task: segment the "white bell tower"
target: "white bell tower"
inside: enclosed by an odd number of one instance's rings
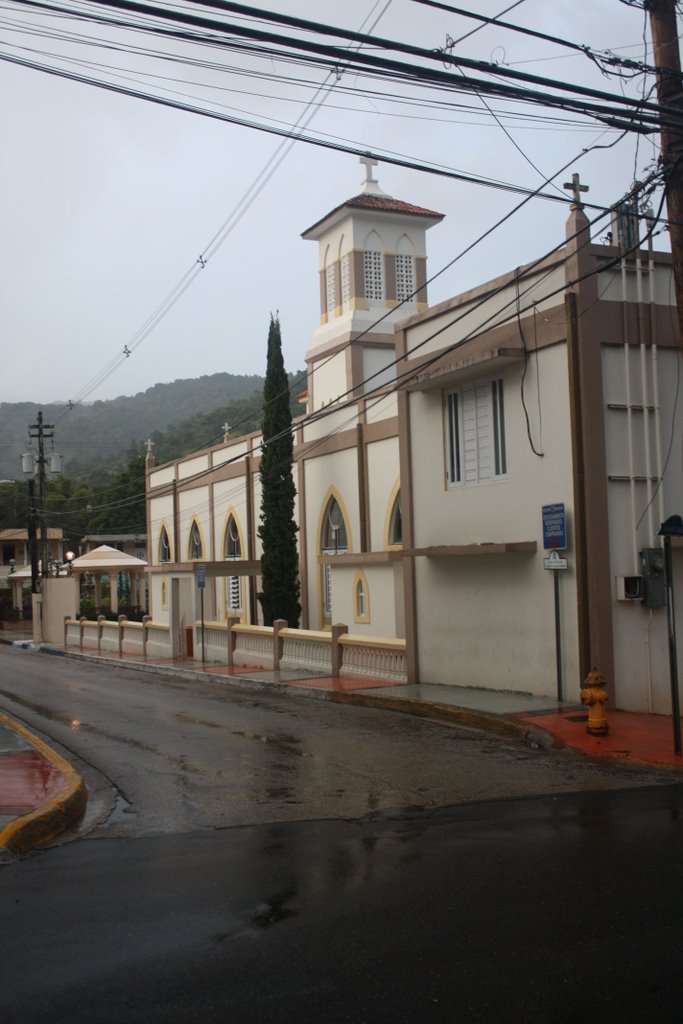
[[[320,323],[312,337],[306,359],[309,370],[308,409],[312,411],[332,402],[352,389],[358,396],[364,393],[364,380],[377,373],[367,387],[371,389],[395,376],[392,364],[395,357],[394,327],[397,323],[427,308],[426,231],[444,218],[442,214],[395,199],[383,192],[373,174],[377,161],[369,157],[361,157],[366,174],[359,194],[338,206],[302,234],[303,239],[318,241],[321,309]]]

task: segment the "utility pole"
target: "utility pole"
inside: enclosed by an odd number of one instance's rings
[[[48,459],[45,449],[45,440],[54,441],[54,425],[43,423],[43,413],[39,410],[37,423],[29,426],[29,451],[22,456],[22,469],[28,479],[29,497],[29,522],[28,527],[31,558],[32,582],[32,592],[37,594],[40,590],[38,583],[39,575],[45,578],[49,575],[49,550],[45,515],[46,507],[46,470]],[[52,472],[61,472],[61,457],[51,452],[50,458]],[[36,504],[35,487],[36,472],[38,480],[38,500]],[[35,439],[38,444],[38,452],[36,456],[31,444]],[[39,536],[36,538],[37,531],[39,527]]]
[[[649,11],[654,60],[657,70],[657,92],[659,106],[679,112],[681,118],[680,129],[662,125],[660,133],[662,154],[661,159],[665,175],[665,188],[672,254],[675,290],[678,309],[679,329],[679,343],[683,350],[683,93],[681,75],[681,62],[678,42],[675,0],[645,0],[645,9]]]

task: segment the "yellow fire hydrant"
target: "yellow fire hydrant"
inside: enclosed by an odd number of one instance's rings
[[[580,692],[581,703],[588,706],[588,717],[587,732],[592,735],[604,735],[608,733],[609,729],[604,712],[604,705],[608,698],[608,693],[604,687],[605,681],[601,673],[594,669],[588,675]]]

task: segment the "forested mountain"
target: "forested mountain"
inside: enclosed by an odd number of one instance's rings
[[[158,384],[135,395],[69,407],[63,404],[43,405],[32,403],[0,403],[0,479],[21,479],[20,455],[26,450],[28,427],[37,421],[37,414],[42,409],[44,422],[55,425],[55,450],[63,455],[68,473],[70,463],[79,464],[115,460],[126,452],[132,442],[145,439],[155,432],[163,431],[201,413],[224,407],[233,401],[251,398],[262,390],[263,378],[257,375],[241,376],[222,373],[165,384]],[[212,433],[217,433],[221,420]],[[207,437],[198,443],[208,443]]]
[[[96,448],[96,441],[83,427],[85,442],[77,447],[78,457],[68,458],[68,446],[62,443],[64,423],[79,410],[74,409],[60,422],[64,407],[47,407],[43,409],[45,423],[55,423],[56,447],[65,457],[65,474],[47,482],[45,525],[63,527],[68,547],[77,550],[78,540],[86,534],[121,533],[141,533],[145,531],[144,482],[144,440],[150,436],[154,443],[155,462],[159,464],[219,442],[223,435],[222,424],[229,423],[231,437],[260,429],[262,416],[262,379],[257,377],[231,377],[227,373],[209,377],[157,386],[134,398],[95,403],[101,407],[115,406],[120,402],[135,402],[163,388],[175,389],[175,394],[194,394],[201,410],[207,406],[206,395],[216,394],[205,382],[224,384],[227,377],[238,389],[242,382],[249,382],[250,396],[221,402],[210,411],[198,411],[188,418],[172,416],[168,429],[145,429],[134,435],[123,411],[118,407],[126,429],[120,431],[121,440],[107,449],[102,442],[98,455],[87,445],[91,442]],[[27,487],[23,481],[0,486],[0,528],[27,526]],[[294,416],[304,412],[293,396],[305,386],[305,373],[289,374],[292,387],[291,408]],[[39,407],[27,404],[13,406],[5,404],[0,409],[26,409],[27,422],[34,422]],[[17,447],[16,466],[26,446],[25,441]],[[4,477],[20,476],[15,468]],[[114,420],[109,411],[105,419]],[[179,409],[188,407],[179,401]]]

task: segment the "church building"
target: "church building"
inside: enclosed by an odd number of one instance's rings
[[[593,242],[576,180],[564,244],[553,252],[431,308],[427,296],[427,230],[441,223],[442,214],[385,195],[374,175],[374,161],[364,159],[366,177],[359,194],[342,203],[303,232],[303,239],[319,243],[320,319],[307,351],[307,413],[293,425],[303,631],[324,631],[343,622],[351,635],[405,640],[407,681],[485,687],[576,700],[581,681],[592,667],[603,672],[615,707],[668,713],[668,656],[659,524],[683,509],[681,363],[670,255],[623,241],[621,247]],[[147,493],[151,612],[155,622],[169,624],[174,654],[185,651],[202,603],[205,621],[224,625],[230,615],[249,625],[259,623],[259,433],[236,438],[159,467],[148,456]],[[683,581],[682,548],[674,548],[675,579]]]

